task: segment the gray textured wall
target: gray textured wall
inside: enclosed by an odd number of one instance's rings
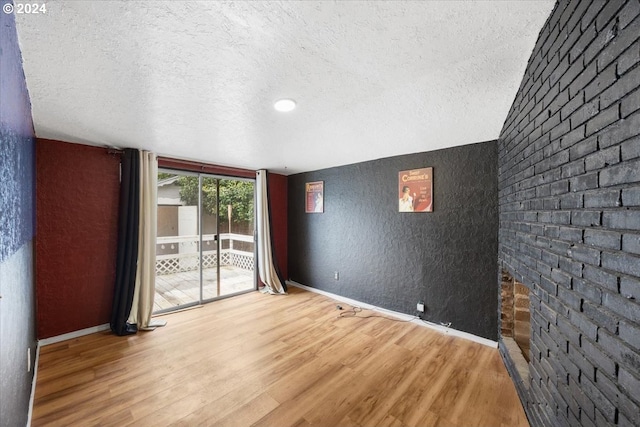
[[[499,140],[499,200],[500,212],[499,257],[502,265],[531,290],[531,356],[529,389],[519,388],[533,425],[640,425],[640,9],[640,0],[588,1],[559,1],[541,33]]]
[[[27,349],[30,349],[32,362],[34,361],[36,344],[35,331],[33,258],[34,210],[34,137],[29,98],[22,68],[21,54],[18,45],[13,15],[0,14],[0,296],[0,426],[26,426],[33,371],[27,373]]]
[[[416,315],[416,304],[420,299],[426,302],[425,318],[435,322],[451,322],[453,328],[491,339],[497,339],[497,149],[496,141],[401,156],[289,176],[289,277],[303,284],[389,309]],[[398,172],[404,170],[433,166],[434,196],[434,213],[398,213]],[[304,182],[324,180],[324,214],[308,214],[304,212]],[[334,271],[340,271],[339,281],[334,280]]]

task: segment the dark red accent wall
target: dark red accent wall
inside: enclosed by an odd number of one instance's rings
[[[288,229],[287,224],[288,218],[287,214],[288,210],[288,179],[286,176],[270,173],[268,175],[269,196],[272,226],[272,238],[276,262],[283,279],[288,279],[288,254],[287,249]]]
[[[36,240],[35,249],[37,324],[37,338],[42,339],[108,323],[110,318],[116,266],[120,155],[110,154],[107,149],[44,139],[36,139]],[[269,174],[274,249],[278,266],[284,278],[288,278],[287,253],[287,176]],[[190,169],[182,162],[173,162],[169,159],[161,159],[160,166]],[[248,176],[249,171],[224,168],[226,172],[235,176]],[[202,171],[212,173],[223,173],[215,166],[207,166]]]
[[[41,339],[104,324],[109,322],[115,277],[119,192],[119,173],[120,155],[108,154],[107,149],[42,139],[36,141],[36,275],[37,337]]]

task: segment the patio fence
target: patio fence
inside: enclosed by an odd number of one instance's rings
[[[188,235],[186,236],[171,236],[157,237],[156,243],[158,248],[178,248],[179,253],[159,255],[156,256],[156,275],[163,275],[198,270],[200,262],[198,250],[199,235]],[[220,250],[220,266],[233,266],[252,271],[254,270],[254,253],[234,249],[233,241],[254,243],[253,235],[245,235],[229,233],[219,234],[221,245],[225,240],[229,241],[228,247]],[[215,234],[202,235],[203,250],[202,255],[202,269],[217,267],[217,255]],[[205,249],[212,246],[212,250]]]

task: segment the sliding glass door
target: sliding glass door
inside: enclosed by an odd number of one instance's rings
[[[199,304],[223,297],[256,289],[254,229],[254,181],[169,170],[160,170],[158,176],[158,213],[155,312],[163,312]]]

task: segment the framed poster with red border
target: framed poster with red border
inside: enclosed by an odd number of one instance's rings
[[[324,205],[323,201],[324,197],[324,182],[322,181],[313,182],[305,183],[305,213],[324,213]]]
[[[399,212],[433,212],[433,167],[423,168],[410,170],[400,171],[398,175],[398,208]]]

